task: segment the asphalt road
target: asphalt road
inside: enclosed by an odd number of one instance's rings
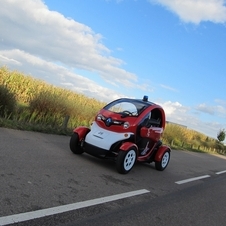
[[[171,154],[171,160],[166,170],[162,172],[156,171],[153,164],[136,164],[130,173],[126,175],[118,174],[114,162],[98,159],[86,154],[78,156],[70,152],[69,145],[69,137],[0,128],[0,225],[4,225],[4,219],[8,216],[24,213],[35,213],[40,210],[45,210],[53,207],[57,208],[70,204],[75,204],[89,200],[102,199],[116,195],[145,189],[147,193],[91,206],[65,212],[18,223],[12,225],[58,225],[62,226],[83,225],[131,225],[159,225],[186,226],[191,225],[220,226],[225,225],[226,219],[226,157],[190,152],[173,150]]]

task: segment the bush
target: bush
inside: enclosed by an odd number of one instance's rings
[[[57,95],[53,93],[47,91],[43,91],[38,94],[34,98],[34,99],[30,101],[29,105],[29,109],[31,114],[30,121],[33,122],[38,123],[55,126],[60,126],[60,124],[62,124],[64,117],[68,115],[69,113],[67,101],[64,98]]]
[[[11,117],[16,108],[16,99],[14,94],[10,92],[6,86],[2,85],[0,85],[0,116],[3,117]]]

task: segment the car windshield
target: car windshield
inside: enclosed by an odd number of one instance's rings
[[[111,111],[115,113],[118,113],[122,115],[122,117],[133,116],[138,116],[146,107],[150,105],[150,104],[151,103],[138,100],[124,99],[121,99],[114,101],[106,106],[104,109]]]

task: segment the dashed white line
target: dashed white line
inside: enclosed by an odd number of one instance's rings
[[[216,172],[217,175],[221,174],[226,173],[226,169],[225,171]]]
[[[138,195],[144,194],[149,192],[151,192],[145,189],[141,189],[141,190],[134,191],[105,197],[95,199],[76,203],[61,206],[45,209],[30,212],[12,215],[8,216],[0,217],[0,225],[3,226],[10,224],[22,222],[47,216],[66,212],[79,209],[82,208],[92,206],[122,199]]]
[[[181,184],[182,184],[194,181],[207,178],[211,176],[209,175],[203,175],[205,176],[196,177],[192,178],[179,181],[175,182],[175,183],[180,185]]]

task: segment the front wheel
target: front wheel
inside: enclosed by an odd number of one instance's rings
[[[117,171],[122,174],[125,174],[129,172],[133,167],[136,161],[137,155],[136,150],[133,148],[132,148],[127,151],[119,151],[118,156],[116,162]]]
[[[169,162],[170,158],[170,152],[168,149],[163,155],[160,161],[159,162],[155,162],[155,168],[160,171],[163,171],[167,166]]]
[[[81,142],[79,141],[79,137],[77,133],[73,133],[70,140],[70,150],[75,154],[82,154],[84,152],[83,149],[80,144]]]

